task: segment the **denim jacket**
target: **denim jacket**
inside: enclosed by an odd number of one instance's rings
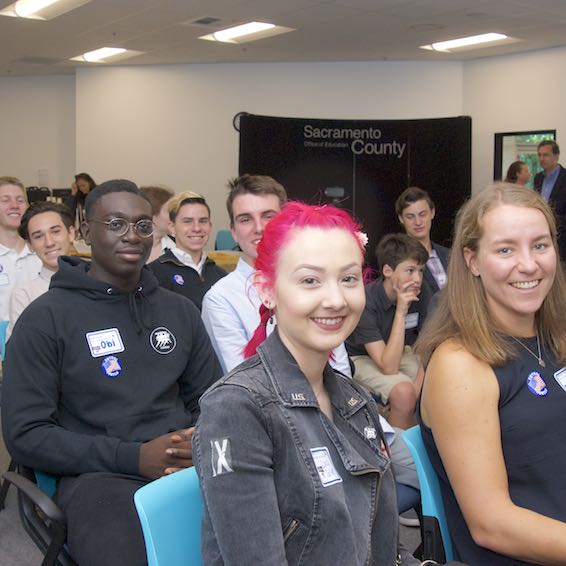
[[[420,564],[413,557],[398,550],[398,521],[395,484],[389,460],[379,451],[381,434],[376,407],[369,396],[327,365],[323,378],[332,404],[334,423],[321,412],[309,383],[275,331],[258,349],[258,355],[246,361],[210,388],[200,399],[201,411],[193,441],[193,453],[205,501],[202,537],[203,560],[206,565],[338,565],[342,566]]]

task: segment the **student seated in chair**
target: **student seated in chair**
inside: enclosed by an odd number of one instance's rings
[[[163,186],[145,186],[139,189],[149,200],[152,208],[152,218],[154,226],[153,243],[151,252],[147,262],[149,264],[163,254],[168,249],[175,247],[175,242],[171,239],[170,234],[171,224],[168,207],[169,202],[174,195],[173,189]]]
[[[366,305],[359,323],[347,341],[347,347],[355,366],[355,379],[379,396],[390,407],[388,419],[391,425],[406,429],[415,423],[414,414],[417,397],[422,383],[423,369],[411,349],[426,316],[427,298],[420,295],[424,268],[428,255],[423,246],[415,239],[403,234],[388,234],[377,245],[376,254],[383,278],[366,286]]]
[[[431,240],[432,223],[436,213],[435,205],[427,192],[419,187],[409,187],[396,199],[395,208],[399,221],[408,235],[418,240],[426,249],[428,256],[424,272],[424,282],[428,287],[431,294],[435,293],[440,290],[446,285],[448,261],[450,250]]]
[[[41,270],[36,278],[15,290],[10,299],[10,320],[7,332],[8,339],[11,334],[15,323],[23,311],[29,304],[48,290],[52,276],[58,269],[58,257],[69,255],[75,235],[72,212],[66,206],[56,203],[40,201],[32,204],[23,215],[18,231],[20,235],[42,262]]]
[[[152,273],[144,266],[152,245],[152,211],[148,201],[131,181],[115,180],[101,184],[87,195],[83,231],[92,249],[92,264],[77,258],[63,258],[48,290],[21,314],[9,341],[4,372],[2,417],[4,437],[10,453],[16,462],[60,476],[56,498],[68,517],[68,551],[80,565],[135,566],[146,564],[146,553],[138,517],[133,504],[133,493],[148,481],[192,465],[192,428],[199,413],[198,401],[203,392],[222,374],[196,306],[189,300],[161,288]]]
[[[566,493],[562,472],[566,466],[566,321],[563,312],[566,296],[566,285],[558,254],[556,220],[552,210],[536,192],[515,185],[497,184],[478,193],[458,212],[448,283],[416,346],[427,366],[420,406],[420,417],[423,440],[439,479],[456,558],[475,566],[511,566],[533,564],[566,564]]]
[[[9,322],[9,302],[13,290],[27,283],[37,275],[41,268],[41,262],[29,248],[25,241],[18,232],[22,216],[27,208],[28,204],[24,186],[21,181],[14,177],[0,177],[0,321]]]
[[[245,351],[246,356],[258,355],[243,363],[202,397],[202,412],[195,435],[195,459],[205,502],[203,526],[203,558],[205,565],[297,565],[384,566],[421,564],[398,544],[398,522],[395,479],[386,453],[376,404],[367,391],[329,366],[329,355],[355,327],[365,303],[362,273],[364,245],[356,224],[346,212],[330,206],[311,206],[292,201],[267,225],[257,248],[256,271],[251,278],[260,299],[261,321]],[[267,322],[272,312],[277,314],[277,328],[267,337]]]
[[[212,286],[204,297],[202,307],[202,318],[223,369],[227,373],[244,360],[244,349],[260,321],[259,312],[260,298],[252,282],[258,246],[266,226],[281,210],[287,200],[287,195],[283,186],[270,176],[245,174],[230,181],[228,185],[229,191],[226,203],[234,239],[241,248],[242,253],[235,270]],[[351,376],[350,363],[343,343],[333,351],[332,365],[345,375]],[[276,317],[272,317],[267,325],[267,332],[271,333],[275,327]]]
[[[161,286],[189,298],[201,311],[204,294],[218,281],[228,273],[208,257],[204,249],[208,241],[212,228],[210,217],[210,209],[204,198],[199,194],[189,191],[178,194],[169,202],[168,207],[171,224],[171,229],[175,236],[175,245],[168,249],[157,259],[149,265]]]

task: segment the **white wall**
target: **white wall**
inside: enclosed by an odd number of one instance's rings
[[[98,180],[119,177],[130,178],[140,184],[159,183],[169,185],[177,191],[190,189],[203,193],[210,203],[216,228],[227,226],[228,220],[225,209],[226,180],[238,173],[238,133],[232,128],[232,119],[237,112],[294,117],[394,119],[456,116],[462,114],[462,65],[458,63],[414,63],[368,62],[366,63],[232,64],[82,69],[77,72],[77,169],[89,171]]]
[[[557,129],[557,141],[564,146],[562,153],[566,154],[566,139],[562,135],[566,130],[566,114],[565,110],[566,90],[566,76],[563,71],[566,66],[566,47],[517,55],[485,59],[466,63],[464,67],[464,80],[463,84],[464,100],[463,113],[472,116],[473,190],[478,190],[493,180],[494,133],[500,132]]]
[[[87,170],[97,181],[125,175],[141,184],[164,182],[178,191],[190,188],[204,193],[211,202],[216,227],[226,226],[228,220],[224,211],[225,180],[237,174],[238,134],[232,127],[232,117],[238,112],[297,117],[394,119],[472,115],[473,132],[473,189],[478,189],[492,180],[494,132],[557,128],[559,143],[566,128],[566,114],[562,110],[566,94],[566,76],[561,72],[566,62],[566,47],[463,63],[401,62],[233,64],[80,69],[75,76],[0,78],[0,174],[16,174],[27,184],[39,183],[38,170],[47,170],[50,186],[67,186],[76,171]]]
[[[48,77],[0,77],[0,175],[9,175],[19,177],[26,186],[46,183],[50,187],[69,187],[75,172],[75,76],[50,76]]]

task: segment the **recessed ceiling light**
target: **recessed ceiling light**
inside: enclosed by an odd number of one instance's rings
[[[498,33],[488,33],[484,34],[472,36],[434,43],[430,45],[420,46],[421,49],[434,50],[432,51],[449,52],[461,49],[473,49],[488,43],[496,42],[509,39],[506,35]]]
[[[30,19],[49,20],[59,16],[89,2],[91,0],[18,0],[0,11],[0,15]]]
[[[116,61],[121,60],[141,54],[143,53],[139,51],[127,50],[123,48],[103,47],[72,58],[70,60],[75,61],[95,63],[105,63],[111,61]]]
[[[292,31],[295,29],[262,22],[250,22],[248,23],[221,30],[199,37],[199,39],[228,43],[244,43]]]

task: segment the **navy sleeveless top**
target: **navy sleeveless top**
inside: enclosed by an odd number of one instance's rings
[[[514,504],[566,523],[566,482],[563,477],[566,470],[566,369],[556,363],[553,354],[541,344],[541,353],[547,367],[541,367],[535,357],[516,343],[518,357],[510,360],[502,367],[493,368],[500,388],[499,408],[502,448],[509,481],[510,496]],[[421,427],[423,439],[432,464],[440,479],[441,490],[455,552],[455,558],[472,566],[506,566],[525,565],[525,562],[500,555],[475,544],[465,522],[450,485],[430,429],[423,424],[418,411],[418,420]],[[537,337],[521,341],[537,354]]]

